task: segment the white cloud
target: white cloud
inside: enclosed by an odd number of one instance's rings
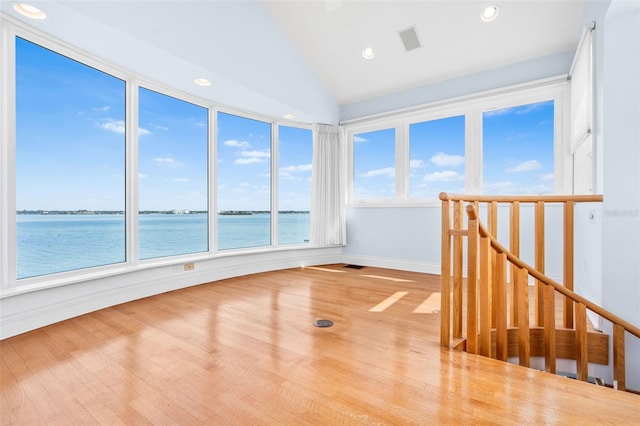
[[[223,142],[224,145],[227,146],[241,148],[249,148],[250,144],[246,141],[240,141],[233,139],[232,140],[228,140]]]
[[[105,106],[93,108],[94,111],[102,111],[100,112],[108,111],[111,107],[108,105]]]
[[[100,125],[101,128],[107,130],[117,133],[122,134],[126,133],[125,132],[125,123],[123,120],[119,120],[107,119],[106,121],[101,124]]]
[[[168,131],[169,129],[169,127],[153,123],[149,123],[154,129],[164,131]]]
[[[430,162],[438,166],[443,167],[457,167],[464,163],[465,160],[463,156],[457,155],[451,155],[441,152],[437,152],[432,158],[431,156]]]
[[[176,178],[170,179],[171,182],[189,182],[190,180],[190,179],[182,177],[180,177]]]
[[[254,151],[243,151],[239,154],[244,157],[253,157],[263,158],[267,158],[271,157],[269,152],[253,150]]]
[[[108,118],[101,123],[100,126],[102,129],[111,131],[120,134],[124,134],[126,129],[124,120],[115,120],[111,118]],[[149,130],[139,127],[138,131],[140,136],[151,134]]]
[[[496,109],[496,110],[485,111],[483,114],[484,117],[490,117],[502,115],[510,113],[514,111],[515,107],[511,107],[513,108]]]
[[[355,143],[360,142],[367,142],[368,140],[368,139],[356,135],[353,139]]]
[[[305,172],[313,170],[312,169],[312,164],[304,164],[300,165],[295,165],[287,166],[280,168],[280,173],[284,173]]]
[[[182,164],[178,161],[175,159],[171,157],[167,157],[163,158],[158,157],[153,159],[153,161],[156,165],[161,167],[176,168],[181,166]]]
[[[504,194],[540,195],[549,194],[553,192],[552,188],[546,185],[540,184],[529,186],[522,185],[522,183],[509,181],[501,181],[503,182],[487,183],[483,184],[484,189],[490,193],[503,195]]]
[[[504,172],[509,173],[523,172],[535,170],[542,168],[542,165],[536,160],[529,160],[520,163],[513,167],[507,168]]]
[[[465,176],[455,171],[446,170],[448,171],[436,172],[428,174],[423,177],[423,181],[428,182],[443,182],[462,181]]]
[[[142,173],[140,171],[138,175],[139,179],[143,179],[147,178],[147,175],[146,175]]]
[[[395,168],[393,167],[386,167],[388,168],[377,169],[371,170],[364,173],[360,174],[361,177],[365,177],[366,178],[378,176],[385,175],[389,177],[394,177],[395,175]]]
[[[410,160],[410,168],[421,168],[425,166],[424,161],[420,159],[413,159],[415,160]]]
[[[540,176],[540,180],[546,182],[550,182],[554,181],[555,177],[553,173],[550,173]]]
[[[267,161],[263,158],[251,157],[249,158],[239,158],[235,160],[234,161],[235,164],[239,164],[244,165],[258,163]]]

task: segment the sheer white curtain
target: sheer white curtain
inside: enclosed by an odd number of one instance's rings
[[[339,127],[327,125],[317,125],[313,157],[311,228],[311,243],[321,245],[341,245],[346,243],[345,216],[346,160],[346,152],[344,138]]]

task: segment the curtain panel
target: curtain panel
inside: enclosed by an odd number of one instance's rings
[[[345,207],[346,169],[346,152],[344,138],[339,127],[327,125],[317,125],[313,156],[311,227],[311,243],[319,245],[342,245],[346,243]]]

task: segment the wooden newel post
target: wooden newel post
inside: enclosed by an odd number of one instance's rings
[[[443,192],[439,194],[442,202],[441,247],[441,307],[440,311],[441,321],[441,326],[440,343],[442,347],[450,347],[450,325],[451,319],[450,298],[451,286],[450,282],[451,266],[451,248],[450,225],[450,202],[447,194]]]

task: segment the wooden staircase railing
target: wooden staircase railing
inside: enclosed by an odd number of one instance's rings
[[[441,346],[450,347],[452,337],[462,343],[467,351],[506,361],[508,357],[518,357],[520,365],[529,366],[532,355],[544,357],[545,370],[556,374],[556,359],[576,359],[577,379],[588,380],[588,361],[608,365],[608,338],[607,334],[588,332],[586,310],[590,310],[613,324],[613,377],[618,389],[625,390],[625,331],[640,339],[640,329],[573,292],[573,236],[574,202],[602,202],[602,195],[564,196],[522,196],[518,197],[453,195],[441,193],[442,206],[441,341]],[[545,207],[546,203],[562,203],[564,207],[564,286],[544,275],[544,227]],[[521,203],[532,203],[534,207],[534,249],[535,267],[531,267],[519,258],[520,244],[520,207]],[[510,215],[510,250],[504,247],[496,240],[498,203],[508,203]],[[563,304],[562,327],[557,328],[555,318],[555,298],[557,292],[564,297]],[[534,325],[530,324],[529,303],[529,277],[535,279],[534,302]],[[488,227],[484,226],[478,219],[479,203],[486,203]],[[463,276],[463,240],[467,238],[467,265],[466,294]],[[466,207],[468,218],[468,229],[463,229],[463,202],[471,203]],[[463,308],[463,296],[466,296],[466,312]],[[466,323],[462,323],[466,313]]]

